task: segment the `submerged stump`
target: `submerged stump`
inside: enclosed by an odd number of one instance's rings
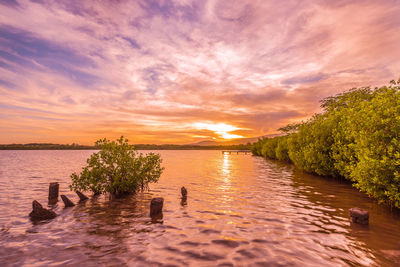
[[[83,201],[88,200],[88,197],[79,191],[76,191],[76,193],[80,199],[80,201]]]
[[[181,196],[182,194],[181,201],[181,205],[183,206],[187,205],[187,190],[183,185],[181,188]]]
[[[29,215],[32,220],[46,220],[55,218],[57,216],[55,212],[44,208],[43,207],[38,201],[34,200],[32,203],[32,211]]]
[[[186,198],[187,196],[187,191],[185,187],[183,185],[181,188],[181,192],[182,198]]]
[[[154,198],[151,200],[150,209],[150,216],[154,216],[162,213],[163,204],[164,200],[163,198]]]
[[[349,209],[349,214],[353,223],[357,223],[360,224],[365,225],[369,224],[369,212],[356,207]]]
[[[61,199],[63,200],[65,207],[72,207],[76,205],[69,199],[64,195],[61,195]]]
[[[58,182],[54,182],[49,184],[49,193],[48,198],[49,202],[53,202],[58,199],[59,191],[59,184]]]
[[[181,200],[180,204],[182,205],[180,206],[186,206],[187,204],[187,198],[186,197],[182,197]]]

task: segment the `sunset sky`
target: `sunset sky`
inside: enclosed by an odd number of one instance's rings
[[[39,142],[91,144],[101,137],[115,138],[124,135],[133,143],[170,143],[183,144],[209,140],[219,141],[242,137],[254,137],[275,133],[279,127],[305,119],[319,111],[319,100],[353,87],[382,85],[400,77],[400,0],[365,1],[310,1],[258,1],[254,0],[220,1],[211,0],[141,1],[10,1],[1,0],[0,5],[0,143],[18,143]]]

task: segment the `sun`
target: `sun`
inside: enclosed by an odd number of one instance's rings
[[[224,139],[229,139],[244,138],[242,137],[244,136],[228,133],[233,131],[243,129],[228,124],[222,123],[212,124],[214,123],[203,123],[199,122],[194,124],[194,128],[202,130],[209,130],[214,132]]]

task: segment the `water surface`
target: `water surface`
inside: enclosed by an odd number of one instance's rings
[[[158,184],[151,185],[150,190],[125,199],[111,200],[104,196],[93,198],[72,208],[64,208],[60,200],[56,206],[50,206],[59,216],[52,221],[35,224],[30,221],[28,215],[31,210],[31,202],[35,199],[46,206],[49,182],[60,182],[60,191],[76,203],[79,198],[67,188],[73,171],[79,171],[92,151],[0,151],[0,261],[2,266],[41,266],[48,265],[95,266],[102,265],[125,266],[142,266],[152,264],[156,266],[319,266],[352,266],[367,265],[395,266],[400,264],[400,215],[386,207],[377,204],[355,190],[347,183],[302,173],[292,166],[249,155],[223,154],[219,151],[160,151],[166,168]],[[371,211],[370,226],[353,225],[348,219],[348,209],[355,206]],[[152,197],[165,197],[163,219],[153,220],[149,217],[149,203]],[[180,196],[180,186],[188,188],[188,203],[182,203]]]

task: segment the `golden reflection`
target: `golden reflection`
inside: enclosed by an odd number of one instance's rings
[[[226,200],[230,199],[230,196],[226,194],[227,192],[228,194],[231,189],[231,169],[232,169],[230,156],[227,154],[223,154],[222,168],[220,169],[222,170],[221,175],[222,173],[221,181],[218,187],[219,191],[224,193],[221,195],[224,200]]]
[[[224,153],[223,156],[224,156],[223,160],[222,169],[223,174],[226,175],[224,178],[228,178],[228,175],[229,177],[231,172],[230,167],[231,163],[230,162],[229,155]]]

